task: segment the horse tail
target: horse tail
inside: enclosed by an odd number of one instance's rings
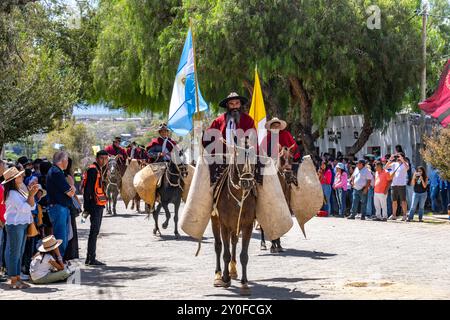
[[[198,243],[198,247],[197,251],[195,255],[197,257],[199,253],[201,248],[201,244],[202,240],[200,239]]]

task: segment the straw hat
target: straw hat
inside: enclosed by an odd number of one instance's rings
[[[220,107],[227,108],[227,103],[231,100],[239,100],[241,101],[241,105],[244,106],[248,101],[248,99],[242,96],[241,96],[235,92],[231,92],[227,97],[228,98],[223,99],[219,104]]]
[[[57,240],[53,234],[42,239],[42,244],[38,249],[38,251],[43,252],[49,252],[55,249],[61,245],[63,241],[61,240]]]
[[[280,130],[284,130],[287,126],[287,123],[285,121],[281,120],[276,117],[275,117],[270,120],[271,121],[266,122],[265,127],[268,130],[270,130],[270,126],[274,123],[280,123]]]
[[[15,167],[12,167],[8,169],[3,173],[4,181],[3,180],[2,184],[5,184],[25,173],[25,171],[24,170],[20,171]]]

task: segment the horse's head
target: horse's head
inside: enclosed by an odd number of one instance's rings
[[[182,177],[183,178],[187,177],[188,174],[185,153],[185,149],[177,150],[177,148],[174,148],[171,153],[171,165],[175,166]]]
[[[232,170],[232,179],[238,181],[239,187],[245,191],[253,188],[256,182],[255,177],[255,172],[256,154],[253,148],[239,148],[235,147],[233,155],[231,164],[234,170]]]
[[[108,171],[110,178],[110,180],[120,177],[120,170],[119,165],[117,160],[117,156],[110,156],[108,162]]]
[[[294,155],[291,149],[286,147],[281,147],[279,153],[278,168],[280,171],[284,176],[287,182],[290,183],[295,182],[295,177],[293,172],[292,167],[294,156]]]

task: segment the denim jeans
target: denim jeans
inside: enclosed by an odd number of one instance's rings
[[[353,189],[351,187],[345,192],[346,194],[346,209],[350,212],[352,206],[353,198]]]
[[[50,205],[48,211],[50,220],[52,224],[53,228],[53,233],[57,240],[62,240],[62,244],[58,247],[62,257],[64,256],[65,250],[67,246],[68,242],[68,229],[70,218],[70,212],[69,208],[59,205]]]
[[[418,215],[419,213],[419,218],[421,221],[423,216],[424,210],[424,208],[427,197],[427,193],[426,192],[422,193],[415,193],[414,191],[412,199],[412,204],[409,213],[409,218],[411,221],[414,217],[414,216],[417,206],[419,206]]]
[[[19,225],[6,225],[7,238],[6,247],[5,257],[7,269],[7,273],[9,277],[19,276],[21,272],[22,258],[25,249],[26,237],[27,232],[28,224],[21,224]]]
[[[391,216],[393,211],[392,204],[391,188],[389,188],[387,198],[387,214],[389,218]]]
[[[337,189],[336,190],[336,195],[339,209],[338,212],[340,216],[343,216],[345,212],[346,204],[346,191],[343,190],[345,189],[339,188]]]
[[[328,212],[328,215],[332,214],[331,213],[331,204],[330,200],[331,196],[331,189],[332,191],[331,185],[326,184],[322,184],[322,188],[324,196],[326,200],[326,204],[322,207],[323,209],[324,210]]]
[[[448,189],[441,189],[440,194],[441,192],[442,207],[442,211],[446,213],[449,201],[448,196]]]
[[[437,213],[441,211],[441,207],[439,203],[439,197],[440,195],[439,190],[439,186],[431,186],[430,189],[430,195],[431,199],[432,211],[435,213]]]
[[[372,216],[374,212],[374,189],[373,187],[369,187],[367,197],[366,215],[368,216]]]
[[[411,207],[413,194],[414,192],[414,187],[408,184],[406,186],[406,193],[407,209],[409,210]]]
[[[358,207],[361,201],[361,217],[365,217],[366,213],[367,203],[367,194],[364,194],[363,189],[362,190],[358,190],[354,189],[353,192],[353,199],[351,213],[354,218],[357,214]]]

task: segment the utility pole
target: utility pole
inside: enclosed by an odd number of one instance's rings
[[[427,0],[426,0],[422,2],[422,13],[421,11],[422,19],[422,59],[421,82],[421,101],[424,101],[426,98],[426,68],[427,56],[426,58],[427,53],[426,49],[427,33],[428,8],[429,5]]]

